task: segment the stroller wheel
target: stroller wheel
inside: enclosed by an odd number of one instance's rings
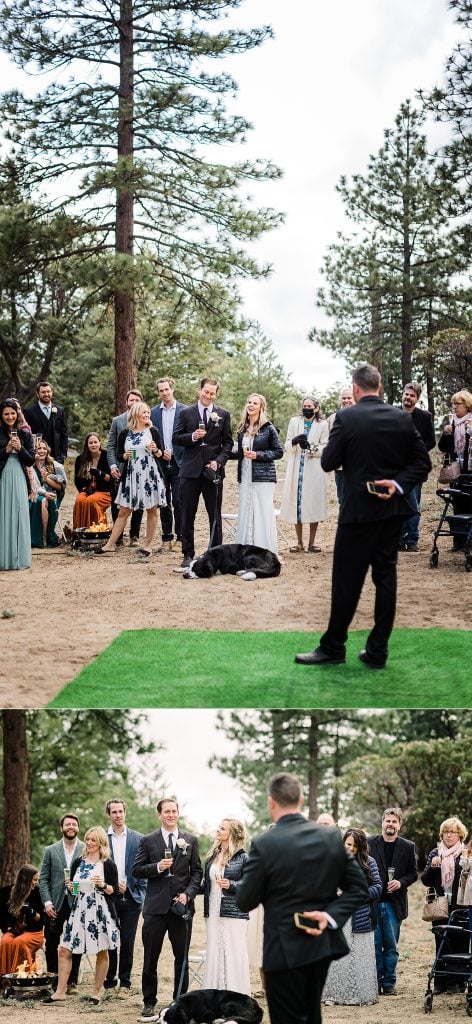
[[[472,1005],[471,1005],[468,1003],[466,1007],[466,1012],[469,1017],[472,1017]]]
[[[432,992],[427,992],[424,1001],[424,1013],[431,1013],[432,1011],[433,1000],[433,996]]]
[[[436,568],[438,566],[439,558],[439,552],[436,550],[431,553],[429,564],[432,569]]]
[[[466,558],[465,567],[466,572],[471,572],[472,570],[472,559],[470,556]]]

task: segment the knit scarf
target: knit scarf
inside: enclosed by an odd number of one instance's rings
[[[455,873],[455,860],[461,854],[464,849],[464,843],[459,839],[454,846],[449,848],[441,841],[438,845],[438,853],[441,858],[441,881],[444,891],[451,891]]]
[[[467,412],[464,416],[458,417],[454,412],[452,420],[454,428],[454,448],[457,456],[461,456],[464,452],[466,439],[466,430],[468,423],[472,421],[472,412]]]

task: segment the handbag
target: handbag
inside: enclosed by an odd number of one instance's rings
[[[459,461],[451,461],[449,455],[446,455],[442,466],[439,473],[438,480],[438,484],[449,484],[458,478],[461,472]]]
[[[171,904],[170,911],[181,919],[188,920],[191,916],[189,911],[188,904],[184,904],[178,901]]]
[[[449,915],[449,905],[447,895],[439,896],[433,886],[427,890],[422,912],[422,920],[429,922],[433,922],[448,919]]]

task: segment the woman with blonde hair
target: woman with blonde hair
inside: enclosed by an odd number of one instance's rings
[[[166,504],[166,488],[163,476],[159,467],[163,446],[159,430],[151,424],[149,406],[143,402],[135,402],[128,413],[128,426],[119,434],[117,444],[117,460],[124,465],[115,502],[120,508],[109,541],[96,553],[107,554],[115,551],[117,542],[124,531],[128,517],[133,511],[142,510],[147,511],[146,534],[144,546],[137,551],[144,558],[149,558],[152,553],[152,545],[157,525],[157,507]]]
[[[59,542],[55,529],[58,518],[58,510],[64,495],[67,482],[66,472],[63,466],[52,458],[50,449],[45,440],[41,439],[36,442],[35,455],[35,462],[32,470],[35,480],[34,490],[30,497],[30,505],[31,545],[38,548],[53,547],[58,546]]]
[[[18,871],[13,885],[0,888],[0,928],[3,934],[0,943],[0,975],[16,972],[19,965],[27,961],[30,967],[33,963],[36,951],[42,947],[44,938],[43,927],[43,907],[38,889],[39,873],[38,868],[26,862]]]
[[[288,457],[284,489],[280,512],[281,520],[295,525],[297,543],[290,550],[296,552],[304,551],[303,534],[303,524],[309,524],[308,551],[314,553],[322,550],[314,544],[319,522],[327,519],[327,498],[326,477],[322,469],[320,460],[323,448],[328,442],[329,433],[327,421],[321,419],[319,404],[313,395],[306,395],[302,400],[300,413],[291,419],[288,426],[285,447]]]
[[[437,895],[448,895],[449,914],[457,908],[458,902],[458,894],[462,870],[461,860],[465,850],[464,841],[467,835],[467,829],[461,820],[455,815],[444,820],[441,824],[439,830],[440,842],[429,853],[424,871],[421,876],[421,880],[425,886],[435,888]],[[434,986],[434,993],[439,993],[460,983],[460,977],[450,973],[446,978],[436,978]],[[460,953],[465,951],[462,935],[450,940],[454,945],[454,952]],[[436,934],[436,950],[440,940]]]
[[[237,448],[229,457],[238,461],[239,506],[236,543],[256,545],[277,553],[277,539],[275,515],[273,503],[276,480],[275,460],[282,458],[283,450],[277,430],[268,418],[266,410],[266,399],[262,394],[253,393],[247,398],[237,429]]]
[[[472,426],[472,395],[467,389],[462,389],[453,395],[451,399],[452,413],[443,428],[443,432],[438,442],[438,449],[461,463],[461,471],[466,472],[472,468],[472,460],[470,455]]]
[[[215,833],[215,838],[206,858],[202,886],[207,934],[207,951],[203,984],[203,988],[214,988],[235,991],[250,995],[250,984],[247,937],[249,915],[239,910],[236,903],[236,892],[241,879],[244,866],[248,858],[244,848],[246,833],[243,823],[231,816],[222,820]]]
[[[107,834],[101,826],[89,828],[84,837],[85,849],[81,857],[75,859],[71,864],[70,879],[65,885],[74,896],[75,900],[60,943],[58,981],[56,992],[43,1001],[47,1003],[62,1002],[66,1000],[68,980],[72,964],[72,953],[96,955],[94,986],[89,1002],[99,1006],[102,988],[108,968],[108,950],[119,948],[119,927],[114,897],[119,893],[118,870],[111,857]]]

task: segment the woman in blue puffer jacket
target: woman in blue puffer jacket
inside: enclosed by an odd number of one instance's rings
[[[202,882],[202,890],[204,898],[204,912],[207,934],[207,949],[203,985],[203,989],[212,988],[230,990],[250,995],[250,984],[247,937],[249,915],[238,910],[235,897],[247,857],[244,847],[246,836],[244,825],[235,818],[224,818],[216,830],[215,839],[207,855]]]
[[[369,1005],[378,1002],[378,986],[376,968],[374,940],[374,932],[376,921],[375,905],[382,892],[382,885],[376,861],[369,855],[367,837],[363,829],[349,828],[344,834],[343,839],[346,849],[354,856],[367,878],[369,889],[369,902],[357,908],[344,927],[344,934],[350,948],[349,954],[338,961],[333,961],[330,966],[322,997],[323,1003],[334,1005]]]
[[[239,507],[236,543],[256,545],[277,553],[277,538],[275,514],[273,503],[276,480],[275,460],[283,458],[283,450],[277,430],[268,419],[266,411],[266,401],[263,395],[253,393],[247,398],[237,430],[237,449],[231,453],[230,458],[238,460]]]

